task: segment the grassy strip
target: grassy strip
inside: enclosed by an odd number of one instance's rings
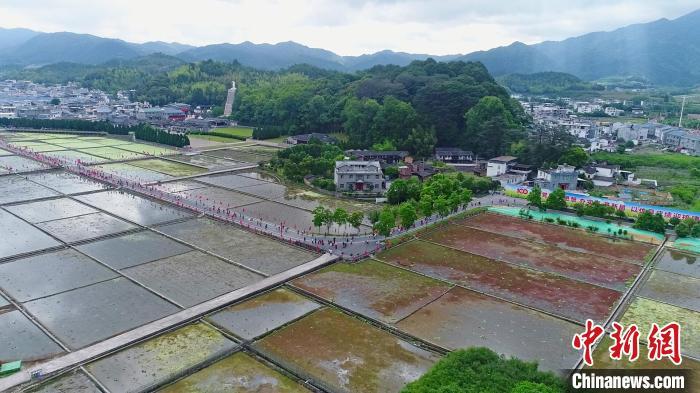
[[[190,135],[194,135],[213,136],[228,139],[232,139],[237,140],[244,141],[247,139],[246,137],[232,134],[216,132],[189,132]]]

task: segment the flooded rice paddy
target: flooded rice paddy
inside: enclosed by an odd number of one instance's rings
[[[124,278],[118,278],[24,303],[26,309],[65,344],[72,349],[77,349],[102,340],[173,313],[179,310],[176,306],[158,297],[142,287]]]
[[[287,289],[278,288],[253,298],[226,308],[208,317],[211,322],[244,340],[252,340],[268,333],[319,308],[320,305]]]
[[[700,254],[696,254],[667,249],[665,249],[662,253],[655,266],[656,270],[662,270],[692,277],[700,279]]]
[[[11,361],[21,359],[26,362],[31,362],[43,360],[64,352],[62,348],[51,339],[18,310],[0,313],[0,332],[0,359]]]
[[[101,212],[89,214],[34,224],[39,228],[64,242],[69,243],[93,239],[126,231],[136,229],[137,227],[125,221]]]
[[[13,155],[11,156],[0,156],[0,167],[10,172],[17,173],[22,173],[46,169],[50,168],[48,165],[20,156]]]
[[[120,191],[106,191],[95,193],[87,194],[75,197],[80,201],[98,208],[141,225],[153,225],[168,222],[185,218],[192,217],[192,214],[174,207],[126,192]]]
[[[3,210],[0,210],[0,242],[0,259],[53,247],[60,246],[59,242],[35,227]]]
[[[36,223],[61,219],[99,212],[97,210],[87,205],[81,203],[69,198],[60,198],[9,206],[5,208],[15,215],[31,223]]]
[[[75,247],[81,252],[117,270],[132,267],[145,263],[189,252],[192,248],[168,238],[149,231],[143,231],[135,233],[80,245]]]
[[[452,286],[446,283],[426,277],[373,260],[366,260],[359,263],[338,263],[292,281],[293,285],[339,305],[374,319],[378,319],[388,323],[395,323],[446,293]]]
[[[147,169],[141,168],[125,163],[113,163],[109,164],[98,165],[95,167],[106,173],[143,183],[161,181],[174,178],[173,177],[165,174]]]
[[[580,326],[514,304],[508,303],[458,287],[456,287],[440,298],[398,323],[398,327],[402,330],[446,348],[453,349],[466,348],[474,346],[486,346],[499,353],[529,361],[536,361],[546,370],[557,371],[563,368],[572,368],[578,360],[580,354],[570,346],[571,338],[580,331]]]
[[[230,159],[236,161],[252,163],[257,163],[268,160],[272,157],[269,155],[254,154],[240,150],[228,149],[220,149],[218,150],[212,150],[203,152],[204,155],[222,158]]]
[[[248,285],[260,280],[262,276],[198,251],[191,252],[174,256],[143,264],[123,270],[123,274],[156,292],[174,303],[186,308]]]
[[[651,299],[657,300],[677,306],[684,307],[695,311],[700,312],[700,279],[688,276],[656,270],[654,270],[638,292],[638,295]]]
[[[75,194],[108,189],[107,185],[91,180],[87,178],[63,171],[56,170],[54,171],[43,172],[24,175],[27,179],[61,193],[66,194]]]
[[[137,152],[133,152],[125,150],[115,147],[109,147],[104,146],[100,147],[95,147],[86,149],[82,149],[78,150],[78,152],[102,158],[108,160],[126,160],[146,157],[145,155]]]
[[[249,165],[248,164],[223,158],[205,155],[203,154],[185,154],[183,155],[178,155],[168,157],[172,160],[196,166],[206,168],[211,171],[215,171],[238,168]]]
[[[0,264],[0,288],[18,302],[24,302],[48,296],[93,284],[98,282],[116,278],[118,274],[74,250],[68,249],[39,255]]]
[[[10,175],[6,176],[0,176],[0,205],[5,204],[26,201],[51,197],[60,195],[59,193],[41,185],[25,179],[22,177],[14,175]]]
[[[309,261],[315,258],[315,254],[308,251],[281,243],[237,228],[229,224],[205,218],[201,218],[158,227],[158,230],[168,235],[186,242],[266,274],[273,274],[281,272]]]

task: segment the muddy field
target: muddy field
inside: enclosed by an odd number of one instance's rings
[[[180,177],[191,176],[207,172],[207,169],[196,166],[186,164],[162,159],[149,159],[145,160],[132,161],[128,164],[135,166],[163,173],[175,177]]]
[[[47,169],[51,168],[47,165],[24,157],[12,155],[14,156],[0,156],[0,168],[3,168],[14,173],[21,173]]]
[[[580,326],[522,307],[473,292],[457,286],[436,301],[421,309],[396,325],[402,330],[433,343],[451,349],[467,348],[474,346],[485,346],[508,357],[513,356],[529,361],[537,361],[542,369],[554,371],[574,367],[580,355],[570,347],[570,340],[581,328]]]
[[[269,367],[258,360],[243,352],[238,352],[207,367],[165,388],[160,392],[169,393],[194,392],[221,393],[227,392],[246,393],[263,393],[268,392],[273,393],[300,393],[309,391],[301,385],[283,374]]]
[[[539,272],[492,260],[486,258],[421,241],[413,241],[385,251],[377,256],[381,260],[476,290],[581,322],[588,318],[603,322],[621,296],[620,292],[546,273]]]
[[[309,292],[366,316],[389,323],[395,323],[441,296],[451,288],[449,284],[429,278],[373,260],[367,260],[357,263],[336,263],[319,271],[294,280],[292,284]]]
[[[618,290],[624,290],[634,279],[641,270],[641,266],[626,262],[573,251],[565,250],[555,246],[499,235],[459,225],[449,225],[420,236],[421,238],[488,258],[512,263],[546,272],[558,274],[567,277]]]
[[[143,154],[153,156],[161,156],[178,154],[180,152],[174,148],[153,145],[142,143],[129,143],[131,144],[121,145],[117,148],[124,150]]]
[[[255,154],[239,150],[229,149],[221,149],[217,150],[213,150],[202,153],[209,156],[224,158],[242,162],[256,163],[269,160],[270,156],[266,155]]]
[[[200,323],[195,323],[138,344],[87,365],[86,369],[113,393],[149,391],[158,386],[169,382],[186,372],[194,369],[205,362],[217,359],[235,350],[236,344],[228,339],[212,328]]]
[[[333,391],[342,392],[398,392],[408,383],[418,378],[425,372],[439,359],[437,355],[418,348],[386,332],[331,309],[321,309],[256,342],[254,346],[273,359],[309,378],[313,379]]]
[[[101,146],[103,147],[98,147],[86,149],[79,149],[78,151],[92,156],[96,156],[104,159],[111,160],[125,160],[145,157],[145,155],[136,152],[132,152],[124,150],[115,147],[111,147]]]
[[[59,159],[64,160],[75,163],[79,161],[86,164],[92,164],[103,163],[108,160],[105,158],[83,152],[70,150],[64,150],[62,151],[52,151],[43,154],[46,156]]]
[[[197,181],[221,187],[232,189],[237,189],[245,187],[263,184],[268,184],[268,182],[261,180],[235,174],[225,173],[227,174],[221,174],[198,177]]]
[[[176,161],[197,166],[206,168],[211,171],[215,171],[242,167],[246,164],[243,163],[218,157],[209,156],[201,154],[186,154],[182,155],[170,156],[169,158]]]
[[[66,393],[70,392],[83,393],[101,393],[101,390],[91,381],[87,375],[80,371],[73,371],[75,372],[70,372],[48,381],[38,386],[27,391],[30,393]]]
[[[485,230],[494,233],[552,244],[573,251],[586,252],[610,258],[620,259],[635,263],[641,263],[649,253],[653,251],[654,247],[648,244],[618,239],[612,239],[601,236],[590,235],[580,230],[567,228],[559,225],[543,224],[491,213],[477,215],[460,221],[458,223]]]
[[[655,301],[637,297],[628,307],[622,317],[620,322],[623,326],[627,326],[633,323],[637,324],[642,331],[648,334],[651,323],[657,323],[660,327],[671,322],[677,322],[682,326],[681,337],[681,351],[696,358],[700,357],[700,313],[683,308],[670,305]],[[645,341],[644,333],[641,339]]]

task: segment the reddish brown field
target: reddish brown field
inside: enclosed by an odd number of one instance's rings
[[[326,308],[315,312],[257,341],[254,346],[263,353],[290,369],[295,370],[306,378],[314,379],[329,391],[340,392],[351,392],[384,393],[399,392],[408,383],[420,377],[439,359],[438,355],[419,348],[387,332],[372,326],[360,320],[331,309]]]
[[[445,280],[488,294],[496,296],[571,319],[582,322],[589,318],[598,321],[603,321],[622,294],[618,291],[561,277],[553,274],[539,272],[452,249],[423,241],[413,241],[380,253],[378,258],[398,266],[402,266],[427,275]]]
[[[614,258],[636,263],[643,263],[645,257],[653,250],[654,246],[640,242],[618,239],[613,240],[602,236],[588,234],[581,230],[552,225],[533,222],[498,214],[485,213],[461,220],[457,223],[504,235],[548,243],[574,251],[586,252],[610,258]]]
[[[459,225],[449,225],[420,236],[424,239],[489,258],[513,263],[542,271],[556,274],[619,290],[623,290],[628,284],[632,282],[641,269],[639,265],[589,254],[571,251],[554,246],[496,234]]]

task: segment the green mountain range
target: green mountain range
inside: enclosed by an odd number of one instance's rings
[[[571,74],[588,81],[609,78],[641,78],[654,84],[684,86],[700,84],[700,9],[673,20],[663,19],[648,23],[631,25],[607,32],[596,32],[560,41],[549,41],[531,45],[516,42],[507,46],[461,55],[436,56],[398,52],[387,50],[359,56],[341,56],[327,50],[309,47],[293,42],[273,44],[256,44],[249,42],[234,44],[225,43],[196,47],[175,43],[153,42],[138,44],[116,39],[64,32],[56,33],[42,33],[24,29],[0,29],[0,67],[34,67],[63,62],[96,65],[117,59],[128,60],[156,53],[166,54],[188,62],[200,61],[209,59],[227,62],[236,61],[246,66],[270,70],[282,69],[298,64],[308,64],[316,67],[347,72],[367,69],[377,65],[390,64],[404,66],[415,60],[434,59],[438,61],[481,61],[495,77],[511,74],[528,74],[552,71]]]

